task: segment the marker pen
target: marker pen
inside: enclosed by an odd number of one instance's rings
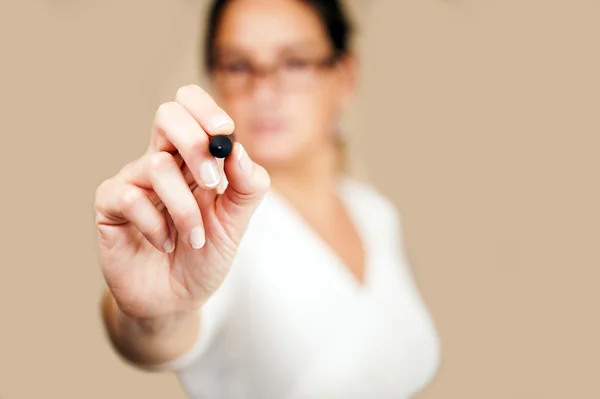
[[[233,146],[232,141],[229,136],[225,135],[219,135],[215,136],[212,136],[209,141],[209,150],[212,155],[217,158],[225,158],[232,152]]]

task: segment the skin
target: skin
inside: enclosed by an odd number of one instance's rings
[[[174,359],[189,349],[201,328],[198,316],[202,306],[221,284],[232,263],[238,246],[253,213],[271,186],[287,199],[340,258],[359,282],[364,280],[363,249],[357,234],[335,191],[339,172],[339,155],[330,133],[354,89],[355,62],[350,54],[332,68],[314,70],[298,87],[281,87],[272,74],[255,77],[245,90],[232,90],[221,68],[212,74],[212,96],[198,86],[184,86],[178,90],[173,101],[163,104],[157,109],[151,138],[146,153],[98,186],[94,204],[101,264],[107,287],[102,303],[103,319],[112,344],[125,359],[140,366],[159,364]],[[219,66],[250,65],[256,68],[267,68],[279,62],[321,58],[330,54],[332,48],[321,22],[311,9],[297,0],[235,0],[228,5],[216,36]],[[224,168],[229,184],[223,195],[216,195],[215,162],[207,150],[209,136],[219,134],[230,134],[235,130],[236,138],[233,153],[225,161]]]

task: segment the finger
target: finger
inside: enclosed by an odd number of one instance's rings
[[[230,226],[234,229],[230,233],[240,238],[246,229],[252,215],[261,202],[263,198],[270,186],[270,179],[266,170],[262,167],[251,160],[248,154],[239,142],[235,142],[232,154],[225,160],[224,167],[228,182],[228,185],[223,194],[218,200],[224,212],[223,217],[227,218],[225,225]]]
[[[190,186],[190,188],[200,209],[203,214],[203,218],[205,219],[207,215],[203,212],[210,210],[210,207],[214,206],[214,202],[217,195],[217,190],[208,190],[204,189],[198,185],[195,184]],[[184,175],[190,174],[189,170],[184,169]]]
[[[117,231],[106,227],[123,225],[125,223],[131,223],[155,247],[159,250],[170,252],[173,245],[169,242],[170,234],[174,229],[169,228],[168,223],[161,212],[148,196],[148,191],[130,184],[118,176],[104,181],[97,188],[95,203],[96,221],[100,234],[106,245],[113,246],[115,237],[111,232]]]
[[[124,187],[119,199],[119,209],[122,216],[140,231],[143,236],[157,249],[164,252],[169,253],[174,250],[174,243],[170,236],[169,228],[166,220],[162,213],[157,209],[148,197],[144,190],[136,186],[128,185]]]
[[[203,215],[203,220],[206,221],[206,215],[205,210],[210,211],[214,206],[215,198],[225,189],[221,186],[226,183],[226,180],[220,164],[219,168],[221,176],[221,184],[217,188],[217,190],[207,190],[198,185],[195,181],[188,166],[185,163],[181,169],[185,179],[189,186]],[[218,163],[223,161],[221,160],[217,160]]]
[[[131,173],[127,178],[129,182],[142,188],[153,190],[169,213],[181,239],[189,243],[193,248],[198,249],[203,247],[205,242],[204,226],[200,209],[180,168],[173,155],[166,152],[159,152],[153,154],[149,154],[145,157],[132,169]]]
[[[154,151],[160,151],[171,152],[172,146],[180,153],[184,161],[190,168],[195,180],[206,189],[216,188],[220,182],[220,176],[216,159],[210,153],[208,148],[209,138],[205,132],[198,123],[183,106],[175,102],[161,104],[156,114],[154,125],[156,131],[154,135],[165,137],[165,142],[156,141]]]
[[[187,85],[179,88],[176,94],[176,102],[183,106],[201,126],[207,134],[212,136],[217,135],[229,135],[234,131],[235,127],[233,120],[228,115],[214,100],[209,94],[200,87],[196,85]]]

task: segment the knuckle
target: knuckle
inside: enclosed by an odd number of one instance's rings
[[[119,206],[123,212],[127,213],[129,211],[135,208],[138,203],[142,198],[143,193],[139,190],[133,187],[129,187],[125,189],[124,188],[123,192],[119,198]]]
[[[114,191],[115,184],[114,183],[115,179],[114,178],[109,178],[104,180],[96,187],[94,195],[94,208],[97,210],[105,207],[108,199],[110,198]]]
[[[94,195],[94,199],[96,204],[102,199],[104,194],[107,190],[107,187],[109,183],[109,179],[105,179],[96,187]]]
[[[150,169],[155,170],[161,170],[170,169],[175,162],[175,160],[171,154],[163,151],[152,154],[149,158],[149,165]]]
[[[180,105],[173,101],[168,101],[170,102],[165,102],[159,105],[156,111],[155,119],[157,124],[164,127],[168,120],[173,117],[174,114],[179,111]]]

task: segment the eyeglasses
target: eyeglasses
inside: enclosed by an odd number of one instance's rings
[[[292,57],[280,60],[273,65],[267,66],[260,66],[253,64],[247,60],[237,60],[229,62],[217,62],[215,66],[215,76],[217,84],[226,92],[231,93],[238,93],[247,92],[251,87],[256,78],[274,75],[276,83],[279,89],[290,90],[304,89],[308,88],[317,81],[318,72],[335,66],[339,58],[335,53],[322,58]]]

